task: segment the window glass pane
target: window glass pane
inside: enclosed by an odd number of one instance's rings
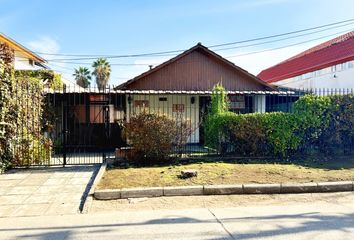
[[[354,68],[354,61],[350,61],[349,63],[348,61],[348,68]]]
[[[336,67],[336,71],[341,71],[342,69],[342,65],[341,64],[337,64]]]
[[[341,70],[345,70],[347,67],[347,63],[342,63],[341,66]]]

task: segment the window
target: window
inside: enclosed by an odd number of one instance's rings
[[[354,61],[350,61],[349,63],[348,61],[348,68],[354,68]]]
[[[343,63],[341,65],[341,69],[343,70],[347,69],[347,66],[348,62]]]
[[[341,71],[342,69],[342,64],[337,64],[336,67],[336,71]]]
[[[336,65],[332,66],[331,67],[331,72],[336,72]]]
[[[159,97],[159,101],[167,101],[167,97]]]
[[[29,59],[29,65],[33,66],[34,65],[34,61],[31,59]]]

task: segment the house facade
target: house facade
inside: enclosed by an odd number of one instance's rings
[[[126,111],[126,119],[128,122],[131,116],[144,112],[150,112],[168,115],[175,119],[182,119],[190,123],[192,130],[192,134],[187,142],[192,143],[201,143],[201,135],[200,126],[210,101],[211,91],[216,84],[221,83],[227,91],[229,97],[231,110],[239,113],[262,112],[266,112],[272,103],[271,99],[273,95],[284,95],[283,97],[287,98],[286,93],[280,93],[277,89],[200,44],[197,45],[175,57],[148,71],[118,86],[116,90],[120,91],[125,93]]]
[[[270,84],[281,87],[301,89],[331,89],[335,88],[340,89],[350,89],[354,88],[354,83],[353,79],[354,73],[354,31],[350,32],[311,48],[278,64],[262,71],[258,75],[259,78]]]

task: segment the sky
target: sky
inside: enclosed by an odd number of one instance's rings
[[[199,42],[206,46],[257,38],[314,27],[353,18],[354,0],[196,0],[88,0],[63,0],[59,1],[39,0],[0,0],[0,31],[35,52],[54,54],[118,55],[125,55],[188,49]],[[210,48],[239,66],[256,75],[263,69],[274,65],[310,47],[354,29],[354,24],[348,24],[309,35],[246,47],[239,45],[230,45],[237,48],[222,50]],[[109,59],[112,69],[110,84],[117,85],[148,70],[150,64],[155,66],[174,56],[157,56]],[[92,60],[57,60],[61,58],[70,59],[78,57],[58,56],[39,54],[48,60],[48,65],[53,69],[63,74],[65,78],[72,79],[73,69],[79,66],[91,67]],[[120,66],[113,64],[131,64]],[[268,51],[275,48],[281,49]],[[259,43],[263,41],[250,42]]]

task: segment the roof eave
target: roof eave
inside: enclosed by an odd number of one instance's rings
[[[14,40],[6,35],[2,33],[0,33],[0,40],[2,39],[3,41],[13,47],[18,48],[14,50],[18,50],[25,54],[25,55],[31,59],[41,63],[46,63],[47,61],[43,58],[33,52],[24,46]]]

